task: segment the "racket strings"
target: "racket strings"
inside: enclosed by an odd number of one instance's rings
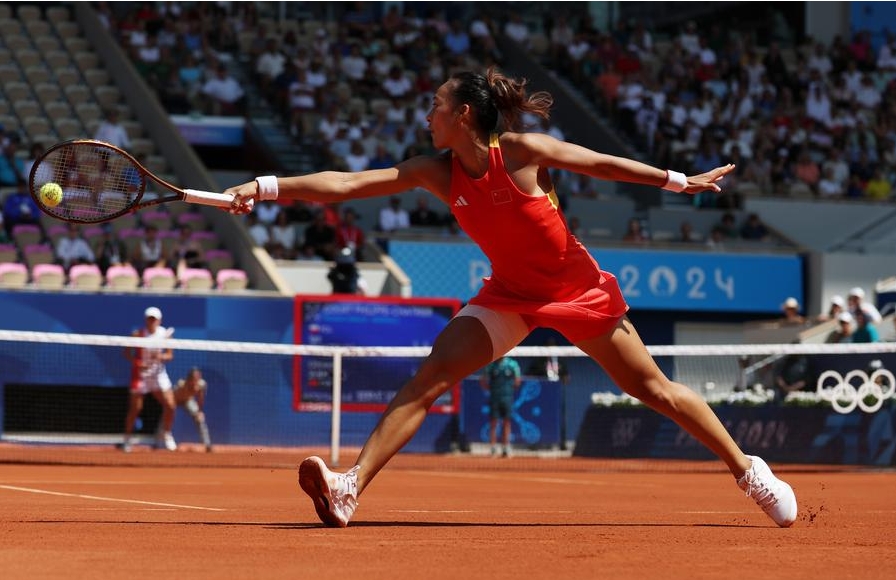
[[[63,192],[62,201],[52,208],[41,203],[42,209],[51,215],[67,221],[92,222],[101,221],[123,213],[140,201],[146,186],[145,177],[133,161],[115,149],[93,143],[71,143],[49,151],[46,156],[39,161],[32,174],[32,189],[36,192],[46,183],[55,182],[61,186]]]

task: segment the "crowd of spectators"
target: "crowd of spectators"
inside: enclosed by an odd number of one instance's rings
[[[611,30],[598,30],[581,14],[574,23],[561,14],[548,23],[546,56],[550,66],[575,83],[602,108],[603,113],[655,164],[697,174],[728,162],[738,165],[734,174],[726,179],[726,189],[737,195],[729,197],[701,196],[695,200],[701,206],[738,207],[738,196],[758,193],[809,198],[891,200],[896,179],[896,34],[888,33],[885,42],[875,49],[866,30],[826,43],[807,38],[795,47],[782,47],[776,40],[759,47],[750,31],[723,29],[717,22],[702,26],[692,21],[662,35],[649,31],[642,22],[624,21]]]
[[[543,31],[534,31],[520,11],[496,19],[466,3],[456,6],[402,6],[356,1],[336,20],[262,18],[255,3],[142,5],[115,30],[171,112],[243,114],[246,90],[237,86],[231,91],[239,105],[222,107],[206,89],[209,82],[227,78],[233,84],[232,68],[239,64],[292,133],[298,147],[316,143],[325,150],[325,167],[350,171],[391,166],[413,155],[433,151],[425,120],[432,92],[455,70],[502,63],[495,39],[500,33],[533,50],[539,50],[535,32],[544,32],[546,64],[578,84],[646,155],[648,162],[696,174],[731,161],[738,169],[725,180],[726,195],[695,196],[695,206],[738,209],[743,195],[754,193],[831,198],[888,199],[896,176],[896,84],[896,37],[891,36],[875,55],[864,32],[847,44],[838,38],[829,46],[809,40],[798,47],[758,46],[749,32],[687,22],[677,31],[653,32],[641,22],[625,21],[606,31],[593,26],[585,13],[549,15]],[[274,241],[273,220],[262,220],[272,254],[294,260],[309,255],[327,259],[341,248],[334,242],[332,251],[307,250],[302,235],[305,222],[321,211],[335,230],[341,221],[339,211],[297,204],[283,208],[294,232]],[[599,197],[593,180],[554,172],[562,209],[570,196]],[[708,248],[721,249],[734,238],[722,229],[695,233],[691,225],[683,222],[680,241],[705,241]],[[768,240],[772,236],[757,215],[736,234],[740,240]],[[428,216],[426,224],[452,235],[458,232],[447,210]],[[564,138],[560,127],[530,121],[530,128]],[[631,235],[649,244],[649,233]]]

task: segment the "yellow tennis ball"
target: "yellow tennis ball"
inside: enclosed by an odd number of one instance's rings
[[[54,182],[49,182],[42,185],[39,191],[41,202],[48,207],[55,207],[62,201],[63,191],[60,185]]]

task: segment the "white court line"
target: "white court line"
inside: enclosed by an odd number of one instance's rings
[[[729,511],[707,510],[694,510],[690,511],[678,511],[672,513],[685,514],[696,514],[700,515],[709,514],[730,514],[728,515],[737,514],[752,514],[756,513],[755,510],[739,511]]]
[[[475,513],[475,510],[424,510],[402,509],[396,510],[386,510],[393,513]]]
[[[437,477],[449,477],[470,479],[503,480],[513,477],[513,481],[521,481],[538,483],[559,484],[592,486],[623,485],[626,487],[643,487],[650,488],[659,487],[659,484],[645,483],[634,483],[628,482],[622,483],[618,483],[610,481],[600,481],[560,478],[554,477],[521,476],[515,473],[511,474],[507,473],[490,474],[473,472],[450,472],[446,471],[434,472],[411,470],[406,470],[419,475]]]
[[[0,484],[0,489],[5,489],[13,491],[18,491],[32,493],[93,500],[128,503],[175,508],[188,509],[207,511],[227,511],[222,508],[213,508],[197,506],[183,505],[158,502],[153,502],[138,500],[113,498],[100,496],[67,493],[5,485]]]
[[[154,486],[165,485],[190,486],[198,486],[221,485],[223,482],[203,482],[197,481],[191,482],[187,481],[181,482],[159,482],[155,481],[150,483],[142,480],[72,480],[66,479],[65,484],[88,485],[150,485]],[[45,480],[47,479],[19,480],[10,478],[6,481],[14,481],[19,484],[57,484],[61,481],[57,479]]]

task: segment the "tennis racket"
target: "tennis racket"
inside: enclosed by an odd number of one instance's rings
[[[230,209],[233,199],[233,195],[179,188],[158,177],[142,165],[131,155],[118,147],[101,141],[76,139],[58,143],[46,151],[35,161],[29,176],[29,193],[42,211],[51,216],[67,222],[90,224],[105,222],[140,209],[174,201],[179,201]],[[58,184],[62,190],[61,200],[55,205],[48,205],[41,194],[41,188],[48,183]],[[154,182],[171,192],[144,199],[148,181]]]

